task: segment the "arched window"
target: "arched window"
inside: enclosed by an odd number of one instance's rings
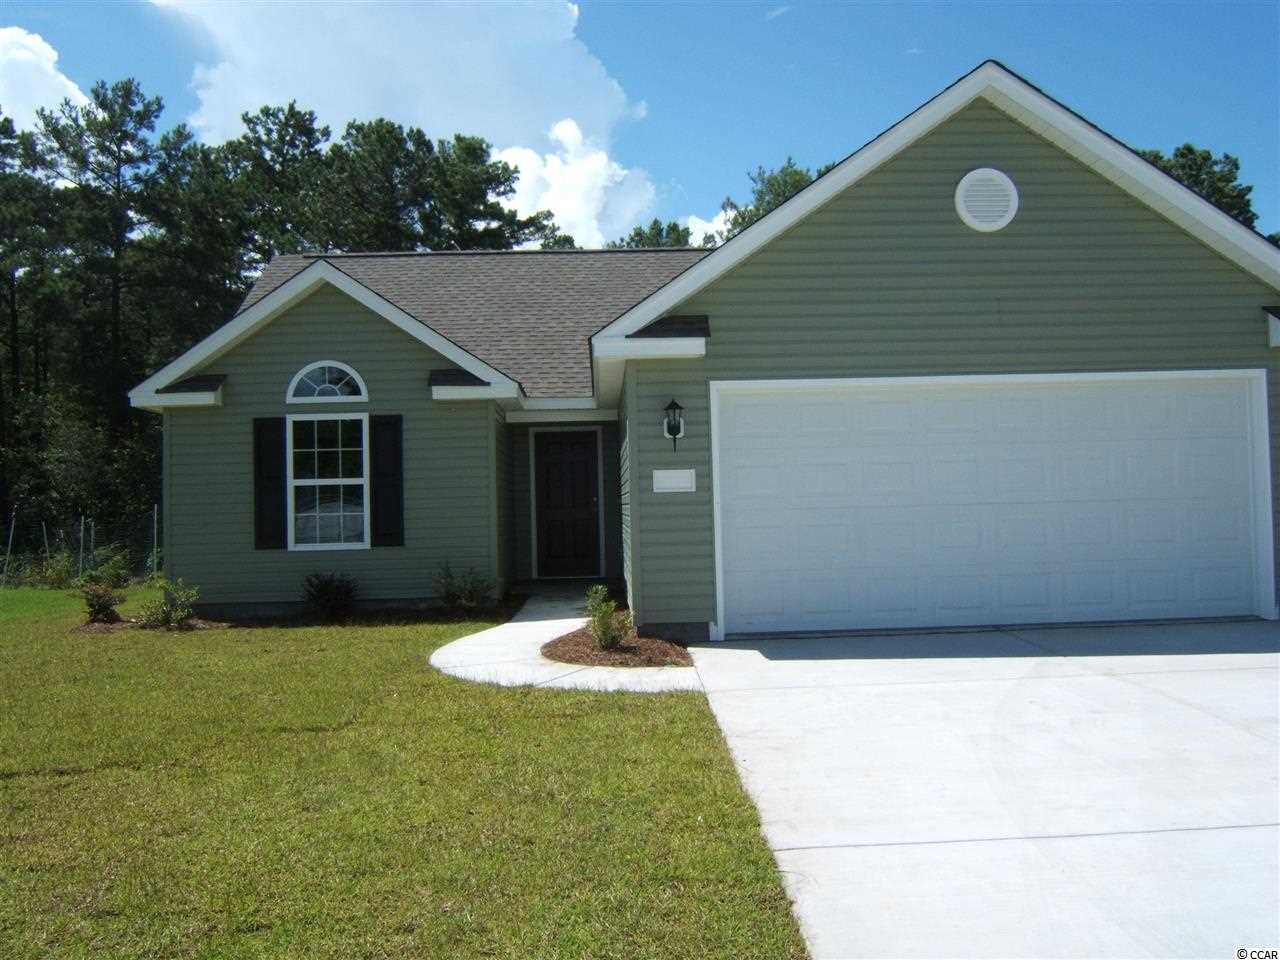
[[[363,380],[353,368],[340,362],[327,360],[311,364],[299,371],[292,379],[287,390],[286,400],[290,403],[342,402],[367,401],[367,391]]]

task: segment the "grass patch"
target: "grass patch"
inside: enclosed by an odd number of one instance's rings
[[[445,678],[425,663],[431,649],[486,623],[281,627],[171,633],[132,630],[100,635],[71,632],[84,618],[79,599],[55,591],[0,590],[0,940],[6,957],[271,957],[326,958],[403,957],[799,957],[804,955],[778,876],[704,699],[695,693],[652,696],[501,689]],[[120,611],[136,610],[137,590]]]

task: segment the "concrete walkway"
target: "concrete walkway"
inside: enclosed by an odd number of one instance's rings
[[[1279,623],[1239,622],[998,630],[968,633],[735,642],[693,647],[696,666],[779,865],[815,960],[860,957],[1236,957],[1236,950],[1273,949],[1280,943],[1280,848],[1277,833],[1280,757]]]
[[[702,685],[694,668],[673,666],[625,668],[566,664],[543,657],[540,649],[546,642],[578,629],[586,623],[582,597],[548,593],[533,596],[510,621],[496,627],[458,639],[436,650],[430,657],[430,664],[446,674],[467,680],[505,686],[532,686],[559,689],[642,692],[701,691]]]

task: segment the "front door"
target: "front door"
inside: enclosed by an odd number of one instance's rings
[[[588,577],[600,575],[600,552],[598,431],[534,432],[534,459],[537,577]]]

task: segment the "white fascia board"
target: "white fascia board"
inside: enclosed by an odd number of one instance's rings
[[[614,422],[618,420],[618,409],[600,408],[587,409],[583,408],[572,408],[552,409],[542,408],[509,411],[506,415],[506,422],[510,424],[569,423]]]
[[[706,352],[706,337],[651,337],[631,339],[611,336],[593,341],[593,355],[600,359],[636,360],[651,359],[693,359],[705,357]]]
[[[981,95],[1007,114],[1087,164],[1092,169],[1244,269],[1276,289],[1280,289],[1280,249],[1138,155],[1118,141],[1015,76],[993,64],[994,71]]]
[[[1280,291],[1280,250],[1079,117],[994,62],[986,62],[835,166],[832,170],[613,321],[591,339],[597,352],[603,341],[632,334],[679,307],[685,301],[957,113],[979,96],[1088,164],[1093,169],[1258,278]]]
[[[497,387],[510,385],[518,394],[519,388],[516,382],[397,307],[325,260],[318,260],[130,391],[130,398],[148,395],[223,355],[287,309],[300,301],[326,282],[389,321],[412,337],[471,373]]]
[[[133,407],[158,412],[172,408],[222,406],[222,386],[212,391],[206,391],[171,393],[139,392],[140,387],[129,393],[130,404]]]
[[[520,397],[519,388],[512,382],[511,384],[495,384],[480,386],[450,385],[439,385],[431,388],[431,396],[433,400],[471,400],[494,399],[511,399]]]
[[[1269,339],[1269,343],[1270,347],[1275,348],[1280,347],[1280,308],[1276,308],[1274,312],[1270,309],[1265,310],[1268,321]]]

